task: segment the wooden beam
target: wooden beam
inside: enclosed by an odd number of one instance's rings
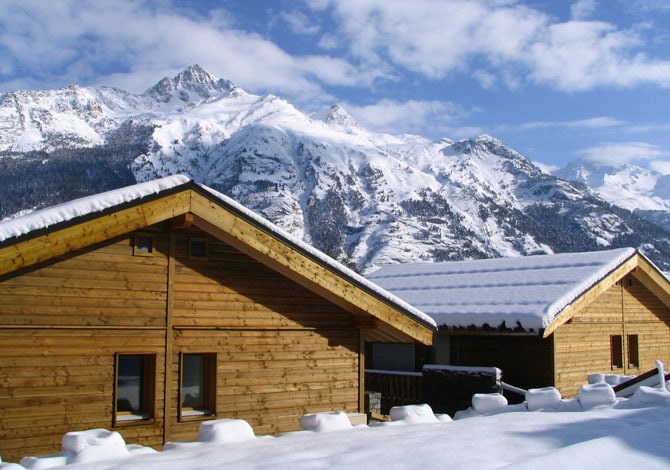
[[[193,224],[193,214],[189,212],[182,214],[172,218],[170,222],[170,227],[173,229],[179,229],[190,228]]]
[[[605,291],[621,280],[625,276],[637,268],[640,256],[636,254],[623,263],[604,278],[582,294],[562,310],[544,330],[543,337],[547,338],[560,326],[564,324],[592,302]]]
[[[670,281],[643,257],[639,257],[639,262],[638,269],[632,274],[636,279],[662,301],[666,306],[670,307]]]

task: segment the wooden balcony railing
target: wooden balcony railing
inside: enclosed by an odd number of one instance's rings
[[[365,390],[371,392],[376,392],[381,394],[381,414],[388,415],[391,407],[405,405],[423,403],[423,376],[421,372],[409,372],[377,370],[366,370],[365,375]]]

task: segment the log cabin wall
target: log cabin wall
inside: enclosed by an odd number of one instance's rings
[[[544,387],[552,384],[553,378],[553,351],[551,339],[543,339],[539,336],[482,334],[452,334],[450,344],[450,365],[467,366],[496,367],[502,370],[504,382],[523,388],[529,388]]]
[[[97,428],[118,430],[129,443],[139,443],[159,449],[165,440],[194,440],[201,420],[218,417],[247,419],[259,435],[298,429],[302,413],[331,410],[359,411],[360,335],[353,315],[296,284],[215,238],[197,229],[168,230],[164,223],[140,232],[153,241],[152,253],[138,253],[134,235],[119,238],[0,278],[0,454],[5,461],[16,461],[26,455],[37,455],[59,451],[62,435],[68,431]],[[114,424],[115,354],[153,355],[156,360],[153,420]],[[182,356],[193,352],[215,358],[215,416],[183,416],[180,385]],[[206,256],[194,256],[190,251],[192,239],[206,243]]]
[[[156,249],[153,256],[133,256],[133,238],[125,237],[65,256],[61,256],[39,266],[0,278],[0,454],[5,461],[16,461],[27,454],[35,455],[59,451],[63,433],[75,430],[112,427],[115,353],[156,354],[156,399],[154,420],[141,426],[128,426],[123,429],[123,435],[130,442],[139,442],[157,447],[162,444],[164,363],[167,247],[167,238],[156,233]]]
[[[670,310],[632,275],[629,275],[600,295],[597,299],[554,332],[556,370],[555,384],[564,396],[571,397],[577,394],[580,386],[585,383],[588,373],[598,373],[635,375],[654,367],[654,359],[662,359],[666,364],[670,357],[670,334],[668,328],[670,324]]]
[[[251,424],[257,434],[271,434],[299,429],[300,415],[310,412],[342,410],[356,413],[359,409],[359,334],[356,327],[355,316],[275,272],[235,249],[201,231],[191,229],[178,232],[175,242],[174,296],[174,337],[171,390],[178,391],[180,353],[216,354],[216,416],[245,419]],[[193,439],[199,424],[198,418],[182,418],[174,405],[169,412],[170,440]],[[189,256],[190,240],[206,242],[206,258]],[[177,397],[173,394],[169,401],[176,405]]]

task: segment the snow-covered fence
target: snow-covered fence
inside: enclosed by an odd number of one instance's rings
[[[500,370],[494,367],[467,367],[436,365],[426,365],[421,372],[412,372],[377,370],[366,370],[365,379],[365,386],[368,397],[372,397],[374,393],[379,393],[381,397],[380,414],[388,415],[391,408],[397,406],[426,403],[439,413],[447,413],[453,416],[455,412],[469,407],[474,393],[502,393],[502,374]],[[369,410],[374,412],[370,403]]]
[[[447,413],[452,416],[458,411],[467,409],[471,404],[472,398],[474,394],[502,393],[502,371],[495,367],[470,367],[439,365],[427,365],[423,367],[424,385],[424,401],[429,404],[436,413]]]

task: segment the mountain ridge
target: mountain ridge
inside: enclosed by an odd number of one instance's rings
[[[172,78],[164,78],[139,96],[110,87],[87,88],[69,87],[59,90],[7,93],[0,96],[0,217],[107,189],[181,172],[227,195],[356,270],[366,272],[388,263],[510,256],[628,246],[639,248],[666,270],[670,270],[670,234],[626,210],[607,203],[585,185],[552,176],[500,140],[487,135],[455,142],[448,139],[433,141],[414,135],[396,136],[372,132],[364,128],[338,104],[319,114],[307,116],[281,97],[252,95],[229,81],[214,77],[196,64]]]

